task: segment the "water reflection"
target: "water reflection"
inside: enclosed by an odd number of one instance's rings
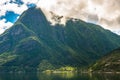
[[[0,73],[0,80],[38,80],[38,79],[35,73],[30,74],[32,73]]]
[[[82,74],[78,74],[74,73],[76,74],[72,73],[65,73],[61,74],[41,74],[43,75],[39,74],[38,75],[39,80],[120,80],[120,74],[88,74],[86,73]]]
[[[48,74],[34,73],[0,73],[0,80],[120,80],[120,74],[81,74],[71,73],[57,74]]]

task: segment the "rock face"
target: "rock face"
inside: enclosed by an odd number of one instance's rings
[[[117,49],[104,56],[104,57],[95,63],[91,68],[92,71],[96,71],[99,72],[97,71],[102,72],[120,72],[120,48],[118,49]]]
[[[42,11],[39,9],[34,8],[30,8],[22,14],[18,20],[11,28],[7,30],[1,35],[0,36],[0,62],[1,68],[0,66],[0,71],[14,71],[25,70],[29,71],[36,70],[39,64],[45,61],[53,66],[57,68],[58,67],[67,65],[72,66],[81,67],[86,66],[92,63],[105,54],[109,52],[114,49],[118,48],[120,45],[120,37],[117,35],[111,32],[100,27],[100,26],[84,22],[80,20],[75,19],[77,20],[69,19],[67,22],[65,26],[61,25],[58,24],[54,26],[50,25]]]

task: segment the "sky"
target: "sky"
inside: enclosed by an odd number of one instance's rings
[[[61,16],[65,16],[62,19],[61,24],[65,24],[65,23],[68,18],[77,18],[85,21],[88,22],[96,24],[101,25],[103,28],[108,29],[118,34],[120,34],[120,0],[0,0],[0,33],[3,33],[6,29],[10,28],[19,17],[24,11],[31,7],[36,6],[39,8],[41,8],[44,13],[49,21],[55,24],[55,22],[50,18],[52,17],[51,12],[56,13],[54,14]]]

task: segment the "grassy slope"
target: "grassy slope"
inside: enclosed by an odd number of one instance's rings
[[[93,71],[97,71],[110,72],[120,72],[120,49],[117,49],[113,51],[106,55],[101,59],[94,64],[91,68]]]

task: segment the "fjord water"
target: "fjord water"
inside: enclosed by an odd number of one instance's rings
[[[0,73],[0,80],[120,80],[120,74],[75,74],[71,73],[61,74],[48,74],[34,73]]]

